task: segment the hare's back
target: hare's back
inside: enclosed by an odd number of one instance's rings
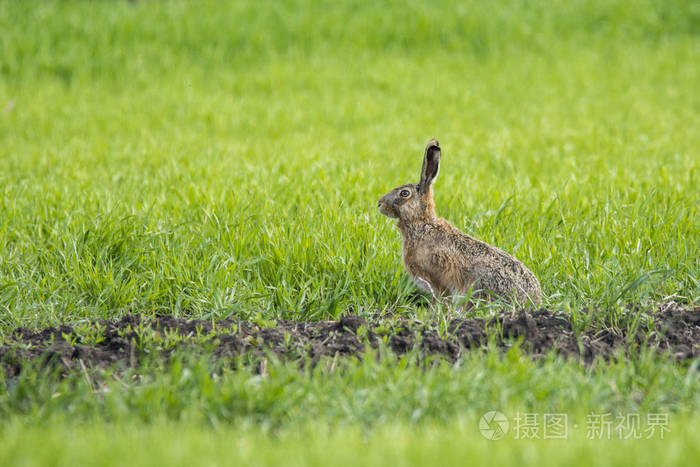
[[[512,296],[515,292],[519,302],[525,304],[529,299],[538,304],[541,294],[540,286],[534,274],[521,262],[511,255],[500,249],[460,232],[462,235],[454,238],[455,246],[451,249],[460,253],[454,256],[455,263],[459,266],[461,278],[460,282],[462,287],[489,291],[505,297]]]

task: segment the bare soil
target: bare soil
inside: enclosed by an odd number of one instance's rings
[[[19,327],[0,346],[0,364],[10,376],[18,374],[25,362],[35,360],[69,369],[80,368],[137,367],[147,355],[168,355],[179,348],[210,355],[217,360],[246,356],[261,357],[272,354],[281,359],[299,361],[302,365],[313,364],[323,357],[362,356],[368,347],[383,347],[398,355],[414,352],[423,357],[437,355],[452,361],[458,359],[463,353],[491,346],[506,350],[518,342],[523,352],[537,357],[553,352],[589,363],[599,356],[606,359],[616,354],[638,352],[643,348],[651,348],[679,362],[700,357],[700,307],[684,308],[674,303],[668,303],[646,313],[638,326],[607,327],[596,331],[575,332],[568,315],[545,310],[500,314],[490,318],[454,318],[441,330],[437,324],[405,319],[369,320],[352,314],[337,321],[303,322],[280,320],[268,325],[230,319],[215,321],[181,319],[168,316],[145,318],[136,314],[127,315],[120,319],[95,322],[78,326],[64,325],[37,330]]]

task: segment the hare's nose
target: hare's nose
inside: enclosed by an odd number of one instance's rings
[[[380,199],[377,203],[377,207],[381,207],[383,203],[382,199],[381,201]]]

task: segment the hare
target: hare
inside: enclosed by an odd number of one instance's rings
[[[385,216],[398,219],[398,226],[401,231],[403,240],[403,258],[406,269],[419,287],[432,294],[435,299],[451,298],[456,301],[466,296],[484,299],[501,298],[518,306],[539,305],[542,294],[541,287],[535,275],[522,263],[502,250],[467,235],[442,218],[436,217],[432,186],[437,177],[440,166],[441,151],[438,141],[433,139],[428,144],[425,150],[420,181],[416,184],[405,184],[394,189],[378,200],[378,210]]]

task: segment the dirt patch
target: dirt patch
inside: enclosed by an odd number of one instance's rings
[[[700,357],[700,308],[684,309],[673,303],[661,305],[636,324],[576,333],[568,316],[546,310],[503,314],[488,318],[456,318],[441,327],[434,323],[403,319],[373,321],[352,314],[337,321],[303,322],[281,320],[268,323],[256,323],[229,319],[214,321],[180,319],[169,316],[146,318],[136,315],[128,315],[119,320],[95,322],[73,326],[65,325],[38,330],[17,328],[0,348],[0,362],[9,374],[18,374],[24,362],[37,359],[69,369],[77,368],[137,367],[149,354],[167,356],[173,351],[185,348],[210,355],[217,359],[229,359],[247,355],[258,357],[273,354],[279,358],[313,364],[323,357],[361,356],[368,347],[384,347],[399,355],[414,351],[425,357],[435,354],[454,361],[463,353],[491,345],[506,350],[518,341],[523,351],[536,357],[552,352],[589,362],[599,355],[606,358],[620,352],[635,352],[642,348],[652,348],[679,361]]]

